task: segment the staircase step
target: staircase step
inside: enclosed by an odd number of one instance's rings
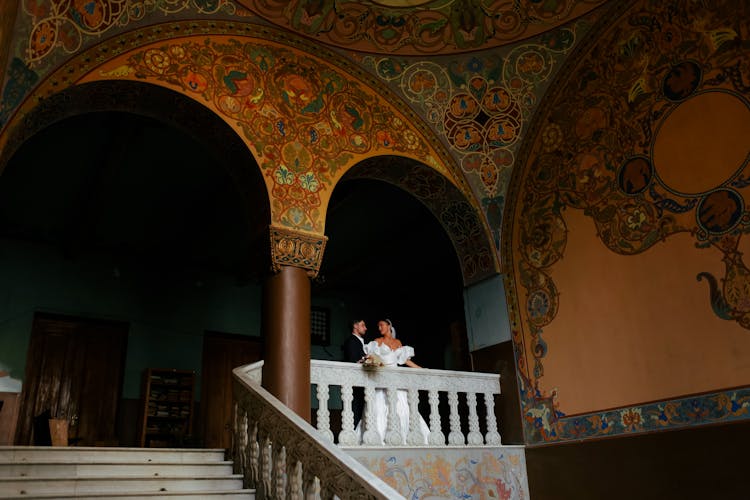
[[[0,462],[72,462],[79,463],[102,462],[150,463],[154,462],[193,463],[207,461],[225,461],[225,449],[160,448],[84,447],[15,446],[0,446]]]
[[[116,461],[108,462],[4,462],[0,459],[0,478],[19,477],[73,478],[77,477],[130,476],[188,477],[223,476],[232,474],[232,461],[212,461],[192,463],[182,462],[142,462],[128,463]]]
[[[0,496],[1,500],[51,500],[80,499],[95,500],[118,499],[146,498],[150,500],[176,500],[183,499],[193,500],[197,499],[206,500],[255,500],[255,490],[249,489],[242,489],[240,490],[223,490],[188,492],[149,492],[145,491],[141,492],[114,493],[88,493],[67,495],[58,493],[33,495],[9,496]]]
[[[242,490],[242,476],[233,474],[220,477],[155,477],[151,476],[117,477],[78,477],[74,478],[44,477],[0,478],[0,497],[14,495],[27,497],[31,495],[49,494],[66,495],[78,495],[87,493],[111,496],[112,493],[137,491],[146,492],[202,492],[207,493],[217,490]]]

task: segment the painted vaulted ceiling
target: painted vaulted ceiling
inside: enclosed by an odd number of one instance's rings
[[[251,0],[101,0],[51,1],[21,0],[15,14],[15,24],[1,34],[10,45],[0,106],[0,146],[7,146],[9,131],[38,101],[74,84],[107,80],[147,81],[189,95],[215,110],[243,136],[263,171],[271,200],[272,224],[323,235],[326,203],[335,184],[351,165],[373,156],[392,153],[432,167],[460,190],[479,214],[498,261],[504,203],[520,139],[560,66],[606,7],[602,0],[512,1],[470,0],[295,1]],[[478,279],[500,268],[479,254],[461,257]],[[9,1],[0,6],[6,19],[14,13]],[[448,220],[462,216],[452,213],[440,220],[450,233]],[[466,241],[467,235],[453,235],[453,241]]]

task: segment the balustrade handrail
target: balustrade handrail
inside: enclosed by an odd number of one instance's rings
[[[311,360],[311,384],[328,383],[341,384],[343,379],[355,386],[374,385],[380,387],[379,383],[387,383],[386,378],[404,381],[398,384],[400,388],[415,388],[419,390],[427,390],[432,389],[440,391],[455,390],[459,392],[482,392],[489,391],[500,395],[500,379],[498,374],[489,373],[403,367],[389,367],[381,369],[363,369],[362,365],[358,363],[322,360]]]
[[[362,498],[401,498],[400,494],[345,452],[326,439],[307,422],[289,409],[260,385],[263,361],[233,369],[235,398],[233,457],[236,465],[244,476],[246,485],[256,489],[256,498],[325,499],[336,497],[349,499]]]
[[[440,391],[446,394],[450,412],[447,444],[459,446],[472,445],[499,446],[501,442],[494,410],[494,396],[501,394],[499,374],[401,367],[365,368],[362,364],[333,361],[311,360],[311,384],[316,385],[318,401],[317,420],[318,431],[333,442],[334,438],[331,428],[328,404],[330,386],[341,387],[342,411],[342,429],[338,436],[338,443],[343,446],[395,446],[399,445],[422,446],[446,446],[446,439],[442,431],[441,418],[438,408]],[[399,421],[389,417],[384,437],[375,431],[374,401],[377,389],[385,392],[390,415],[396,413],[397,391],[408,392],[408,403],[410,410],[408,429],[401,429]],[[363,417],[366,431],[360,436],[355,432],[352,407],[354,387],[363,387],[366,403]],[[417,412],[419,401],[419,391],[426,391],[430,399],[429,435],[425,437],[417,418],[412,418]],[[459,410],[459,393],[464,393],[468,410],[467,421],[469,432],[464,437]],[[484,399],[486,433],[482,436],[477,408],[477,395],[482,395]]]

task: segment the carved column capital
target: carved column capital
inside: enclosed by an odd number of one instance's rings
[[[292,266],[305,269],[311,278],[316,277],[319,271],[326,243],[328,239],[325,235],[315,235],[278,227],[273,225],[269,227],[272,265],[274,271],[278,272],[282,266]]]

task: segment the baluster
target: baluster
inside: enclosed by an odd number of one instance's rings
[[[305,500],[321,500],[321,487],[319,478],[316,475],[308,485],[305,496]]]
[[[253,425],[249,438],[248,460],[249,459],[251,479],[250,485],[257,488],[259,480],[260,454],[260,446],[258,440],[258,425],[256,421]]]
[[[318,407],[317,414],[317,428],[321,435],[333,443],[333,434],[330,428],[330,414],[328,409],[329,393],[328,385],[323,383],[317,383],[317,390]]]
[[[303,475],[303,469],[301,461],[297,460],[295,465],[290,468],[288,476],[289,478],[289,500],[304,500]]]
[[[460,428],[460,419],[458,411],[458,395],[456,391],[449,391],[448,396],[450,411],[450,431],[448,441],[450,445],[464,445],[465,443],[463,435]]]
[[[423,436],[419,423],[420,416],[418,411],[419,395],[417,389],[410,388],[408,391],[409,417],[409,431],[407,437],[407,443],[410,445],[424,445],[426,436]]]
[[[467,392],[467,402],[469,409],[469,432],[467,438],[469,445],[483,445],[483,438],[479,428],[479,419],[477,413],[477,407],[476,394],[472,392]]]
[[[445,444],[445,437],[441,429],[441,419],[439,411],[439,394],[437,390],[429,390],[430,416],[430,425],[429,444],[435,446],[441,446]]]
[[[248,430],[248,423],[247,412],[235,402],[234,409],[235,431],[234,433],[235,453],[234,457],[240,469],[238,472],[242,473],[246,484],[250,481],[250,470],[248,462],[248,445],[249,441]]]
[[[385,435],[385,443],[392,446],[404,444],[404,440],[401,431],[400,420],[396,410],[397,402],[397,389],[389,388],[386,391],[386,396],[388,412],[387,419],[387,423]]]
[[[484,393],[484,399],[486,407],[486,420],[487,424],[486,443],[488,445],[501,446],[501,437],[497,430],[497,425],[494,408],[494,395],[491,393]]]
[[[349,384],[341,384],[341,396],[343,404],[342,419],[342,430],[339,435],[339,444],[343,446],[353,446],[357,445],[357,437],[354,431],[354,418],[352,409],[353,395],[353,387]]]
[[[281,446],[276,455],[274,462],[274,468],[273,472],[275,481],[274,480],[275,494],[274,498],[282,499],[286,499],[286,446]]]
[[[365,390],[365,424],[363,438],[363,444],[376,446],[378,445],[382,445],[383,441],[376,428],[375,414],[374,410],[375,398],[375,387],[366,387]]]
[[[272,497],[272,469],[273,465],[272,458],[272,446],[269,435],[263,441],[262,452],[261,475],[261,482],[263,490],[259,498]]]

